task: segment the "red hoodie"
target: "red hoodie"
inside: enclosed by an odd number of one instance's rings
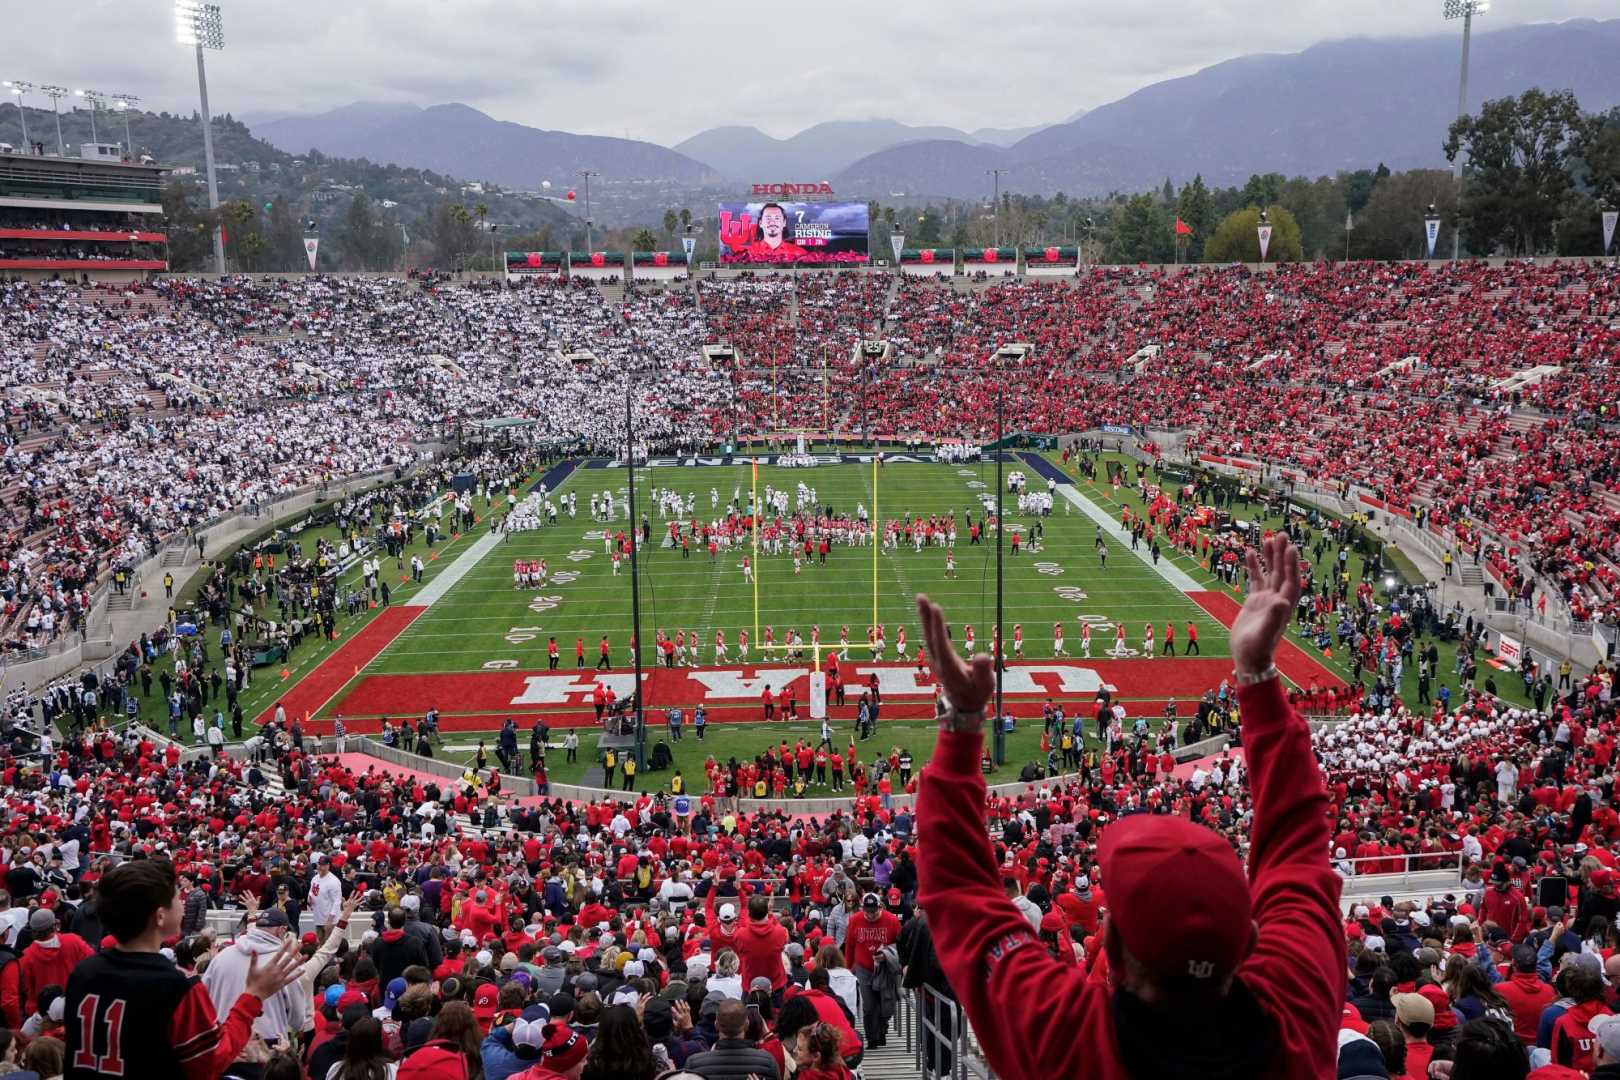
[[[1556,999],[1556,991],[1534,972],[1514,972],[1510,978],[1498,984],[1494,988],[1508,1004],[1514,1018],[1513,1025],[1515,1033],[1523,1044],[1528,1047],[1534,1045],[1538,1034],[1539,1019],[1544,1009]]]
[[[1596,1040],[1589,1027],[1589,1021],[1597,1016],[1611,1014],[1609,1009],[1599,998],[1573,1006],[1565,1012],[1554,1025],[1550,1043],[1553,1062],[1588,1072],[1594,1067]]]
[[[1130,1080],[1111,1019],[1114,1007],[1109,986],[1049,956],[1002,888],[984,820],[985,785],[979,770],[982,735],[942,732],[924,777],[918,808],[918,832],[929,839],[919,850],[920,901],[927,911],[941,965],[959,997],[992,1068],[1001,1075]],[[1329,800],[1313,756],[1307,724],[1288,706],[1278,679],[1238,690],[1254,802],[1249,875],[1259,941],[1235,974],[1275,1025],[1275,1051],[1258,1079],[1333,1076],[1345,970],[1344,940],[1339,923],[1340,881],[1324,857],[1330,839]],[[1008,1009],[1004,1003],[1026,997],[1031,987],[1041,987],[1046,1009]]]
[[[788,937],[786,930],[775,920],[768,917],[758,921],[751,918],[743,921],[736,932],[733,947],[739,956],[742,985],[746,991],[755,977],[763,977],[770,980],[773,992],[783,990],[787,981],[782,956]]]
[[[72,970],[83,960],[94,954],[94,950],[78,935],[70,933],[58,933],[50,938],[36,940],[24,950],[18,962],[23,992],[30,1001],[43,987],[53,984],[65,988]]]

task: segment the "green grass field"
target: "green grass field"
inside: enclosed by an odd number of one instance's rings
[[[616,665],[624,662],[632,609],[628,565],[615,577],[601,538],[602,524],[588,520],[589,494],[612,489],[621,500],[625,475],[619,470],[581,469],[561,489],[579,493],[579,517],[505,540],[371,665],[373,674],[474,671],[491,661],[516,660],[524,669],[545,667],[547,639],[554,634],[563,648],[565,666],[573,666],[575,637],[585,640],[588,664],[595,664],[600,635],[609,635]],[[819,625],[824,645],[836,643],[841,626],[848,625],[852,643],[864,642],[874,611],[874,547],[833,545],[826,566],[806,563],[796,576],[791,556],[760,554],[756,564],[758,612],[756,629],[755,588],[745,580],[739,562],[751,549],[733,549],[712,560],[695,546],[689,557],[660,545],[667,520],[651,511],[653,541],[640,556],[643,638],[650,643],[656,632],[695,631],[703,643],[703,662],[712,662],[714,631],[723,630],[734,653],[738,630],[748,629],[756,662],[763,628],[772,625],[779,644],[792,627],[808,641],[812,625]],[[961,519],[965,509],[980,518],[979,493],[994,495],[994,465],[895,464],[878,470],[854,465],[760,470],[759,492],[771,485],[793,491],[801,481],[815,489],[818,503],[842,513],[863,505],[881,519],[954,513],[959,526],[956,580],[945,578],[945,554],[939,547],[877,554],[876,619],[888,628],[889,658],[904,626],[914,655],[920,633],[914,606],[916,592],[928,592],[956,623],[972,623],[979,644],[986,647],[995,617],[995,547],[993,541],[970,545]],[[1106,571],[1098,572],[1093,523],[1060,499],[1053,513],[1042,520],[1045,534],[1040,550],[1004,555],[1004,606],[1010,624],[1022,624],[1029,656],[1050,656],[1054,621],[1065,620],[1069,653],[1077,651],[1079,614],[1124,621],[1133,645],[1146,621],[1196,621],[1205,655],[1225,655],[1225,634],[1220,626],[1128,552],[1112,549]],[[638,474],[638,506],[645,508],[655,488],[697,494],[699,517],[717,517],[737,489],[747,501],[751,470],[738,466],[653,469]],[[553,582],[537,592],[513,588],[512,561],[546,558]],[[1037,519],[1008,510],[1009,523],[1029,530]],[[710,489],[720,491],[721,511],[710,510]],[[529,634],[533,639],[514,644],[509,638]]]
[[[626,667],[631,610],[629,567],[614,576],[598,523],[587,512],[592,494],[611,490],[622,505],[625,481],[623,469],[581,468],[558,491],[578,495],[577,517],[502,540],[326,703],[326,717],[367,676],[473,673],[506,668],[544,673],[550,636],[558,638],[564,672],[574,669],[574,639],[583,637],[590,669],[600,636],[609,636],[614,666]],[[735,491],[747,502],[752,470],[739,466],[638,469],[638,508],[651,519],[654,540],[641,557],[642,638],[650,646],[656,631],[697,633],[703,665],[712,664],[714,632],[724,630],[736,664],[737,633],[746,628],[752,639],[750,664],[786,660],[762,655],[759,630],[772,625],[779,643],[791,627],[809,641],[811,626],[819,624],[824,645],[836,644],[840,626],[849,625],[852,646],[862,645],[875,605],[873,547],[833,545],[827,566],[806,563],[795,576],[791,556],[757,556],[757,591],[741,574],[742,548],[711,558],[695,545],[689,558],[659,544],[666,527],[655,500],[660,489],[695,495],[698,518],[718,518]],[[894,659],[898,627],[905,626],[914,656],[919,639],[913,596],[925,591],[944,606],[953,624],[973,623],[981,650],[995,620],[995,550],[993,542],[969,545],[963,511],[981,517],[980,496],[995,493],[995,466],[988,464],[889,464],[876,471],[859,464],[807,469],[760,468],[757,488],[813,486],[818,504],[853,514],[859,504],[879,520],[953,513],[959,527],[956,580],[946,580],[943,549],[879,551],[876,561],[876,618],[888,628],[889,659]],[[1142,624],[1175,621],[1181,645],[1187,620],[1197,623],[1203,658],[1225,657],[1228,645],[1223,627],[1136,555],[1110,541],[1107,568],[1100,568],[1094,549],[1096,526],[1059,493],[1038,548],[1004,556],[1004,603],[1009,625],[1022,623],[1028,659],[1051,657],[1053,621],[1064,620],[1070,657],[1078,656],[1081,616],[1099,620],[1091,654],[1098,659],[1113,643],[1112,622],[1124,622],[1128,646],[1139,647]],[[705,755],[750,757],[771,742],[814,735],[815,727],[729,723],[741,713],[715,708],[707,742],[688,737],[674,747],[676,764],[688,777],[699,776]],[[242,701],[250,721],[377,616],[370,610],[353,619],[341,617],[339,642],[309,642],[295,653],[287,680],[261,667]],[[905,744],[922,763],[932,748],[932,724],[922,720],[888,720],[863,754]],[[392,579],[395,605],[407,604],[486,532],[487,520],[474,533],[439,545],[423,586]],[[480,737],[491,738],[502,717],[494,713],[446,733],[448,757],[468,757]],[[1079,482],[1077,490],[1117,520],[1122,504],[1141,510],[1135,491]],[[512,587],[512,560],[546,558],[552,577],[539,591]],[[1008,741],[1012,768],[1038,754],[1039,726],[1025,723]],[[1120,692],[1132,714],[1156,710],[1166,693],[1149,688]],[[1164,558],[1211,591],[1222,587],[1191,558],[1167,552]],[[587,731],[580,763],[568,767],[552,754],[551,777],[561,783],[578,779],[590,757]],[[167,713],[155,694],[142,705],[142,718],[162,730]],[[1006,496],[1009,525],[1031,529],[1035,517],[1016,513],[1016,498]],[[1027,473],[1031,489],[1045,491],[1044,480],[1022,464],[1009,462],[1003,468]],[[1503,696],[1520,699],[1517,677],[1499,678]],[[1444,648],[1439,684],[1457,686]],[[662,714],[654,713],[648,723],[654,737],[663,735]],[[1415,675],[1409,668],[1405,694],[1415,701]],[[410,702],[401,701],[395,717],[412,715]],[[1323,662],[1344,675],[1341,657]],[[1351,572],[1359,579],[1360,559],[1352,557]],[[643,778],[665,783],[667,773]],[[455,700],[438,706],[456,712]],[[857,646],[851,659],[867,659]]]

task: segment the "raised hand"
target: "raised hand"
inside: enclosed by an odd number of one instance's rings
[[[1241,675],[1260,675],[1272,665],[1276,648],[1297,606],[1301,591],[1300,554],[1283,533],[1276,533],[1265,541],[1260,551],[1250,548],[1245,557],[1249,580],[1249,594],[1228,636],[1236,672]]]
[[[917,608],[922,623],[924,639],[932,661],[933,671],[952,707],[959,713],[981,712],[994,689],[994,675],[990,658],[981,652],[966,663],[957,655],[948,636],[943,611],[923,594],[917,596]]]

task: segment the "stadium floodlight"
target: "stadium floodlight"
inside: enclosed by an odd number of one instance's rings
[[[201,3],[196,0],[176,0],[174,12],[176,37],[179,44],[195,48],[199,87],[200,115],[203,131],[206,174],[210,210],[216,213],[213,235],[216,271],[223,276],[226,270],[222,231],[216,217],[219,203],[208,100],[204,56],[204,49],[222,50],[224,45],[221,9],[218,5]]]
[[[27,92],[34,89],[33,84],[18,80],[9,80],[4,82],[3,86],[16,96],[16,102],[19,112],[23,145],[26,153],[31,144],[28,135],[23,98]]]
[[[92,132],[92,143],[99,142],[96,126],[96,113],[99,106],[103,105],[108,96],[100,91],[89,89],[76,89],[73,95],[83,98],[90,107],[90,120]]]
[[[113,105],[115,110],[123,114],[125,130],[125,152],[133,161],[134,151],[130,129],[130,109],[141,100],[134,95],[126,94],[118,94],[113,96]]]
[[[65,148],[60,121],[59,102],[62,97],[69,96],[70,92],[67,88],[54,85],[41,85],[38,89],[43,94],[51,98],[53,103],[53,112],[58,140],[58,156],[65,157]]]
[[[1443,15],[1446,20],[1463,19],[1463,36],[1457,114],[1458,119],[1465,117],[1469,69],[1472,19],[1476,16],[1483,16],[1490,10],[1491,0],[1444,0]],[[1454,180],[1460,184],[1463,176],[1463,157],[1460,151],[1453,164]],[[1454,231],[1454,243],[1453,262],[1460,258],[1460,229]]]
[[[188,46],[218,50],[223,49],[224,43],[221,10],[218,5],[199,3],[194,0],[176,0],[174,15],[177,43]]]

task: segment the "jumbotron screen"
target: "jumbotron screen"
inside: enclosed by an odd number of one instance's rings
[[[763,201],[742,203],[722,203],[719,207],[719,248],[721,265],[764,264],[817,264],[832,263],[855,265],[868,263],[868,206],[864,203]]]

